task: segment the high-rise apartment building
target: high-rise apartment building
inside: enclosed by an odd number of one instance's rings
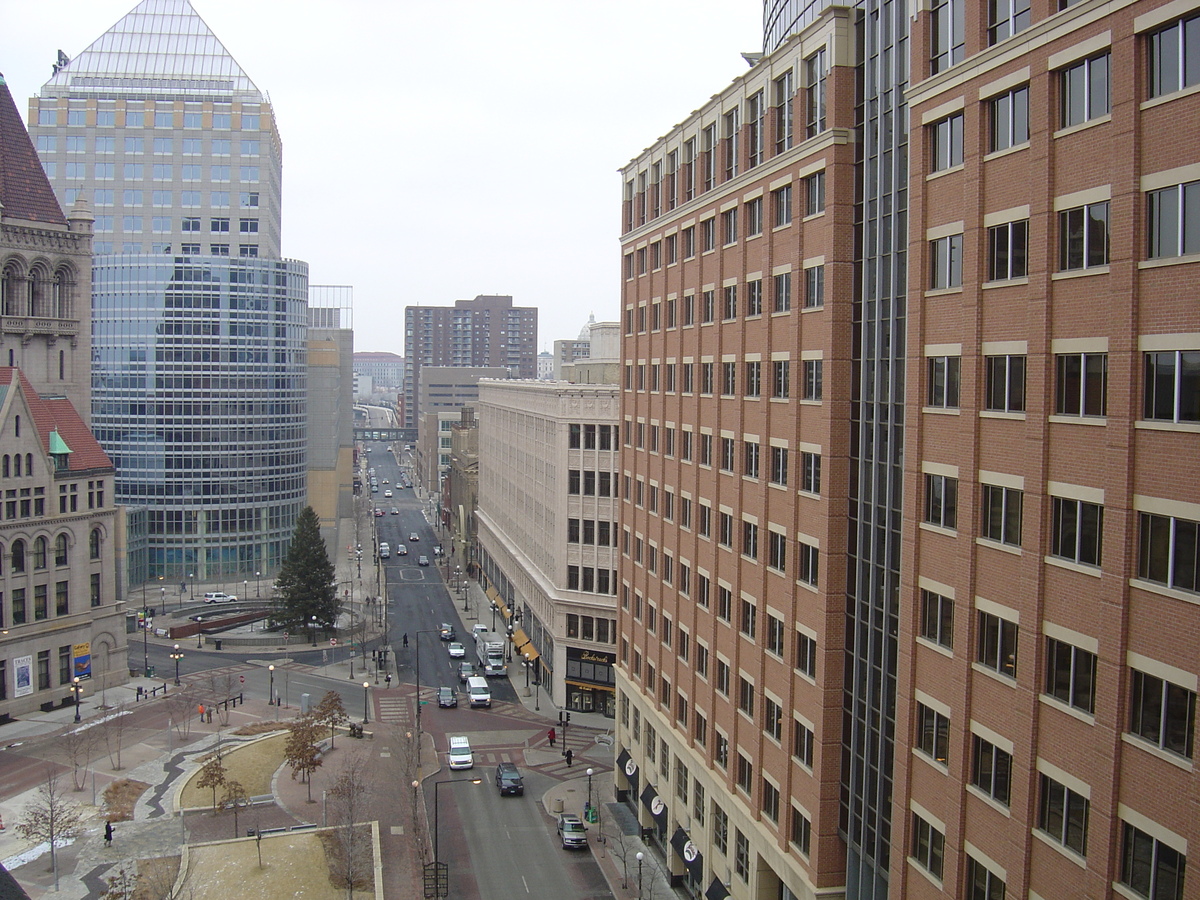
[[[113,465],[87,427],[90,306],[88,301],[92,215],[83,203],[64,215],[48,182],[4,80],[0,76],[0,561],[0,722],[30,711],[71,704],[82,690],[89,694],[127,681],[125,614],[117,551],[124,541],[124,518],[115,501]]]
[[[478,500],[475,519],[482,583],[509,626],[517,664],[524,658],[548,701],[561,708],[616,715],[614,677],[616,634],[617,547],[619,394],[614,385],[571,385],[559,381],[482,381],[476,409],[480,444],[489,449],[479,455]],[[651,495],[656,508],[669,509],[676,499],[665,492]],[[664,553],[661,566],[670,567],[673,561]],[[509,670],[510,678],[518,679],[519,665]]]
[[[618,789],[657,842],[667,869],[697,897],[1108,897],[1182,898],[1196,840],[1194,744],[1200,551],[1200,453],[1200,313],[1187,282],[1199,259],[1199,4],[1149,2],[1002,5],[950,0],[920,10],[871,0],[849,7],[791,2],[765,3],[766,52],[750,69],[623,169],[623,494],[618,663]],[[690,515],[670,520],[641,501],[653,483],[689,499]],[[688,591],[653,570],[665,548],[691,570]]]
[[[530,379],[537,378],[537,309],[533,307],[514,307],[510,295],[480,295],[471,300],[456,300],[453,307],[411,306],[405,308],[405,346],[403,396],[403,425],[408,428],[416,428],[423,409],[418,409],[422,366],[445,366],[502,367],[508,369],[513,378]]]
[[[305,357],[307,266],[280,258],[281,147],[270,104],[186,0],[145,0],[74,59],[60,61],[55,74],[30,103],[30,128],[46,172],[66,207],[81,196],[96,211],[93,282],[93,422],[96,434],[117,467],[117,499],[147,512],[147,560],[130,568],[171,579],[206,578],[271,571],[280,562],[305,497]]]

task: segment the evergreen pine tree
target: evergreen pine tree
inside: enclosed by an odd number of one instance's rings
[[[329,629],[334,625],[340,611],[334,580],[335,568],[329,557],[325,543],[320,534],[318,517],[312,507],[305,507],[298,517],[291,543],[276,580],[276,615],[280,622],[291,628],[298,627],[301,634],[310,624],[314,615],[321,628]]]

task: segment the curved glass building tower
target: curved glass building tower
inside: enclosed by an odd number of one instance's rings
[[[196,260],[185,257],[114,255],[95,258],[93,276],[93,428],[118,468],[118,502],[148,510],[150,576],[210,578],[275,569],[285,552],[297,514],[305,503],[305,341],[307,314],[307,266],[301,262],[264,259]]]
[[[53,76],[30,103],[30,132],[61,203],[85,200],[95,211],[93,290],[93,418],[96,435],[117,466],[117,501],[145,513],[145,553],[131,546],[131,582],[162,578],[173,583],[271,572],[280,560],[305,497],[304,413],[308,284],[306,264],[280,259],[281,144],[269,102],[186,0],[144,0],[72,60],[61,53]]]

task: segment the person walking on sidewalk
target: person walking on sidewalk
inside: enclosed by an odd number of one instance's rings
[[[573,751],[569,748],[564,751],[564,753],[568,767],[572,767],[573,757]]]
[[[106,821],[105,828],[105,834],[104,839],[106,847],[111,847],[113,836],[113,829],[111,821]]]
[[[556,732],[554,728],[550,728],[547,734],[549,745],[552,749],[555,745],[556,737]]]
[[[408,637],[407,633],[404,633],[402,637],[402,647],[407,648],[409,644]]]

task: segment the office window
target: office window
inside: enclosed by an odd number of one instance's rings
[[[791,307],[791,272],[773,275],[774,294],[773,299],[773,312],[777,313],[789,311]]]
[[[1106,52],[1098,56],[1082,61],[1063,70],[1061,74],[1061,127],[1067,127],[1079,124],[1107,115],[1110,111],[1110,54]]]
[[[794,121],[793,100],[793,72],[790,70],[781,76],[775,79],[773,85],[776,110],[775,127],[775,154],[781,153],[791,148],[793,144]]]
[[[1047,694],[1090,715],[1095,712],[1095,688],[1097,657],[1092,653],[1057,639],[1046,638],[1046,672],[1044,689]]]
[[[798,542],[798,580],[815,588],[818,584],[819,564],[819,548],[804,542]]]
[[[764,710],[763,731],[776,741],[782,741],[782,708],[769,697],[764,697]]]
[[[714,801],[712,806],[713,826],[713,840],[715,848],[723,855],[727,854],[728,846],[728,817],[722,808]],[[726,764],[722,764],[723,769]]]
[[[750,854],[749,841],[740,830],[735,828],[735,851],[734,868],[737,875],[744,883],[748,883],[749,876]],[[739,755],[739,785],[748,795],[751,791],[752,771],[749,761]],[[742,773],[742,762],[745,762],[745,772],[747,780],[743,786]]]
[[[982,488],[982,513],[981,534],[984,538],[1019,547],[1021,542],[1023,492],[1016,489],[984,484]]]
[[[798,720],[793,719],[793,740],[792,755],[805,766],[812,768],[814,742],[814,732]]]
[[[774,360],[772,364],[772,397],[778,399],[786,399],[790,397],[790,360]]]
[[[726,622],[730,622],[732,615],[732,591],[726,586],[718,585],[716,614],[719,619]]]
[[[1025,412],[1025,379],[1026,357],[1022,355],[1009,356],[990,356],[985,358],[986,381],[985,390],[985,409],[992,411],[1015,412]]]
[[[825,171],[820,171],[804,179],[806,216],[818,214],[825,210]]]
[[[1005,900],[1006,886],[1002,878],[988,870],[984,865],[968,855],[967,864],[967,884],[969,893],[966,900]]]
[[[1147,193],[1147,228],[1150,241],[1147,252],[1152,259],[1185,256],[1190,253],[1200,253],[1200,181],[1189,181],[1188,184],[1171,186]]]
[[[754,684],[746,679],[739,676],[738,708],[752,718],[754,717],[755,705],[755,688]]]
[[[992,281],[1026,277],[1028,273],[1028,220],[1022,220],[988,228],[988,279]]]
[[[1086,856],[1089,807],[1089,800],[1042,773],[1039,808],[1038,827],[1053,839],[1082,856]]]
[[[805,309],[824,307],[824,294],[825,278],[824,265],[808,267],[805,271]]]
[[[740,632],[753,640],[756,636],[757,614],[757,609],[754,604],[743,598],[740,602]]]
[[[1074,416],[1104,416],[1106,412],[1107,354],[1103,353],[1057,355],[1056,360],[1056,414]]]
[[[1130,732],[1158,747],[1189,759],[1193,758],[1193,743],[1196,697],[1195,692],[1155,676],[1134,669],[1132,673],[1131,710]]]
[[[1176,589],[1200,593],[1200,523],[1180,518],[1144,513],[1139,513],[1140,539],[1139,577]]]
[[[755,279],[746,282],[746,317],[753,317],[761,316],[763,311],[763,291],[761,279]]]
[[[759,478],[760,466],[761,446],[758,442],[743,441],[743,475],[752,478]]]
[[[759,529],[756,524],[748,522],[743,522],[742,549],[742,554],[747,557],[754,559],[758,559],[758,535]]]
[[[930,168],[932,172],[942,171],[963,164],[963,138],[964,118],[962,113],[957,113],[927,127],[930,143]]]
[[[1159,97],[1200,83],[1200,16],[1193,15],[1189,18],[1179,20],[1149,35],[1149,80],[1148,86],[1150,98]]]
[[[913,819],[911,855],[915,862],[939,879],[942,877],[944,860],[944,835],[914,812]]]
[[[1144,354],[1144,404],[1143,415],[1145,419],[1177,423],[1188,422],[1200,422],[1200,350],[1175,350],[1148,353]]]
[[[1186,856],[1174,848],[1129,824],[1122,821],[1122,838],[1120,882],[1137,894],[1150,900],[1183,900]]]
[[[792,188],[790,184],[772,192],[772,203],[775,227],[786,226],[792,222]]]
[[[701,234],[702,252],[707,252],[715,249],[715,226],[716,222],[715,218],[704,219],[700,224]]]
[[[723,396],[734,396],[737,394],[736,363],[732,362],[724,362],[721,364],[722,380],[722,388],[721,392]]]
[[[917,702],[917,722],[916,749],[943,765],[948,765],[949,731],[949,718],[923,703]]]
[[[748,237],[760,235],[763,229],[763,202],[761,197],[748,201],[745,206],[746,224],[746,232]]]
[[[795,635],[795,654],[794,667],[802,674],[810,678],[815,678],[817,647],[815,639],[803,632],[797,631]]]
[[[827,84],[828,70],[826,50],[821,49],[804,60],[805,76],[806,136],[811,138],[827,129]]]
[[[989,0],[989,21],[988,34],[989,44],[994,44],[1030,27],[1030,0]]]
[[[960,374],[961,358],[957,356],[927,357],[927,368],[928,376],[926,406],[934,408],[959,408]]]
[[[722,241],[724,245],[730,245],[736,242],[738,238],[737,219],[737,208],[727,210],[721,214],[722,228]]]
[[[710,323],[714,321],[715,315],[715,290],[708,290],[701,293],[701,323]]]
[[[1012,758],[1009,753],[977,735],[973,735],[972,750],[972,770],[971,783],[990,797],[1006,806],[1010,804]]]
[[[1064,271],[1106,266],[1109,260],[1109,201],[1059,211],[1059,248],[1060,252],[1059,267]]]
[[[745,385],[744,396],[754,398],[761,396],[762,365],[760,361],[745,362]]]
[[[823,359],[803,360],[804,374],[804,390],[803,399],[810,401],[821,401],[823,392]]]
[[[953,628],[954,602],[949,598],[931,591],[921,589],[921,603],[920,636],[950,650],[953,646]]]
[[[791,820],[789,840],[802,853],[806,855],[810,854],[811,834],[811,824],[809,818],[793,805],[790,812]]]
[[[978,630],[977,661],[986,667],[1010,678],[1016,678],[1017,663],[1018,629],[1016,624],[998,616],[980,611],[978,615]]]
[[[1052,497],[1052,532],[1051,555],[1087,565],[1099,566],[1102,560],[1103,506],[1082,501]]]
[[[821,454],[801,450],[801,456],[800,460],[802,473],[801,490],[810,493],[819,495],[821,490]]]
[[[788,448],[771,446],[770,481],[774,485],[786,486],[788,482],[789,452]]]
[[[259,221],[256,219],[239,219],[239,233],[244,234],[255,234],[259,232]]]
[[[943,237],[929,242],[931,267],[930,276],[930,288],[936,290],[960,287],[962,283],[962,270],[963,236],[959,234]]]
[[[927,473],[924,477],[925,483],[925,522],[942,528],[956,529],[957,492],[958,480],[952,477]]]
[[[1029,91],[1028,86],[1021,86],[992,99],[988,102],[990,117],[990,151],[994,152],[1027,143],[1029,134],[1028,127],[1028,109]]]
[[[736,108],[724,114],[723,119],[723,139],[722,143],[724,156],[724,181],[732,180],[738,173],[738,169],[740,150],[739,146],[740,130],[740,111]]]
[[[930,70],[931,74],[936,74],[963,60],[965,52],[965,0],[934,0],[930,18],[931,27],[930,44],[931,63]]]

